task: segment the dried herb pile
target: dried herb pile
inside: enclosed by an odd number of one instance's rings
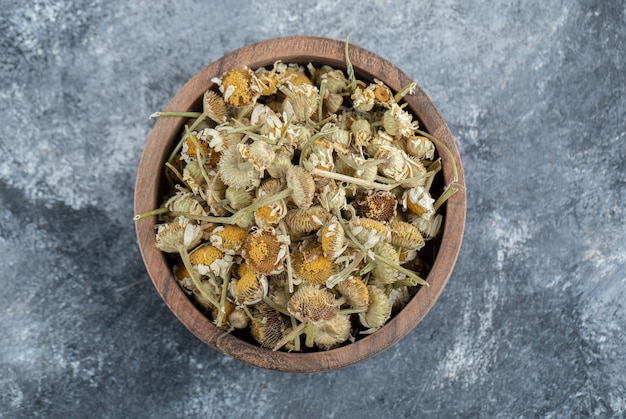
[[[155,243],[161,251],[177,255],[173,274],[182,288],[218,327],[226,331],[247,330],[263,348],[299,351],[309,348],[327,350],[380,329],[425,282],[429,262],[420,257],[420,251],[439,231],[443,217],[436,210],[454,190],[450,188],[436,200],[431,196],[431,186],[442,165],[434,146],[439,141],[420,129],[418,122],[402,103],[402,98],[413,90],[414,83],[395,93],[381,81],[365,82],[357,79],[350,63],[346,44],[346,72],[326,66],[300,65],[277,62],[270,68],[236,68],[213,80],[218,88],[205,92],[202,112],[171,112],[154,114],[159,117],[180,116],[190,118],[166,166],[173,191],[161,208],[135,217],[159,216]]]

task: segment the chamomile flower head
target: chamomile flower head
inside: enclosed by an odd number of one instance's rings
[[[279,273],[284,269],[284,261],[289,250],[289,236],[278,235],[272,226],[253,230],[247,237],[243,247],[242,255],[251,268],[260,274],[269,275]]]
[[[253,71],[246,66],[231,70],[226,73],[221,80],[216,80],[219,85],[219,89],[223,96],[224,101],[229,105],[235,107],[244,107],[253,105],[260,96],[261,92],[258,81]]]
[[[233,264],[232,256],[226,255],[216,247],[209,244],[205,244],[196,248],[189,256],[191,263],[201,275],[206,275],[213,274],[218,277],[223,277]]]
[[[334,348],[343,343],[350,337],[350,333],[352,329],[352,325],[349,315],[337,314],[336,316],[328,320],[322,321],[314,324],[314,344],[319,348],[323,350],[328,350]]]
[[[253,164],[242,157],[237,146],[231,146],[225,150],[217,166],[219,175],[224,184],[237,188],[244,189],[253,186],[257,186],[260,182],[260,174]]]
[[[420,250],[425,244],[424,238],[417,227],[407,222],[401,221],[394,221],[389,224],[391,235],[390,242],[392,245],[411,250]]]
[[[390,222],[396,215],[397,201],[395,197],[392,193],[385,191],[369,191],[369,192],[358,197],[353,203],[357,216],[368,218],[383,222]]]
[[[323,285],[329,277],[335,273],[335,266],[331,259],[325,255],[321,247],[308,248],[302,244],[293,254],[291,261],[294,273],[294,277],[301,282],[316,285]]]
[[[372,332],[377,330],[385,324],[390,317],[392,312],[392,305],[384,290],[375,286],[367,286],[369,297],[369,301],[368,310],[363,313],[359,313],[359,319],[362,325],[368,328]]]
[[[338,256],[342,254],[346,247],[345,232],[340,222],[336,218],[326,224],[325,224],[323,228],[318,231],[319,240],[321,244],[321,247],[325,255],[331,260],[335,260]]]
[[[277,343],[282,339],[285,329],[284,322],[280,313],[262,301],[251,307],[252,319],[250,329],[252,335],[263,348],[274,348]]]
[[[341,295],[346,299],[346,302],[350,307],[359,309],[368,307],[369,303],[369,292],[367,287],[363,281],[358,277],[352,275],[337,284],[337,289]]]
[[[402,199],[402,204],[404,209],[407,209],[413,213],[427,220],[435,213],[433,205],[435,201],[430,195],[427,189],[422,186],[416,186],[404,192]]]
[[[213,229],[209,239],[211,243],[215,248],[228,255],[234,255],[240,253],[248,235],[247,230],[235,225],[221,225]]]
[[[368,218],[358,217],[349,221],[348,226],[351,232],[362,245],[368,249],[374,247],[378,242],[387,240],[390,235],[389,228],[382,222]]]
[[[194,247],[200,242],[202,235],[202,228],[198,225],[184,217],[179,217],[168,223],[161,224],[157,227],[156,240],[156,247],[160,250],[167,253],[180,253],[181,249],[189,249]]]
[[[317,205],[306,209],[297,209],[289,210],[284,220],[291,233],[306,233],[318,230],[330,219],[331,215],[327,210],[320,206]]]
[[[307,83],[296,85],[288,81],[286,89],[282,90],[286,95],[286,97],[283,103],[283,111],[286,115],[285,120],[290,120],[299,123],[303,123],[313,116],[317,111],[319,103],[319,93],[317,87],[312,84]]]
[[[378,284],[391,284],[400,279],[400,273],[392,266],[381,261],[377,261],[373,270],[372,271],[372,275]],[[373,249],[374,253],[383,257],[394,264],[399,266],[399,255],[392,245],[384,241],[381,241],[376,244]]]
[[[226,122],[228,113],[227,114],[226,104],[222,96],[216,92],[212,90],[207,90],[203,96],[203,111],[210,119],[219,124],[220,123]]]
[[[163,205],[171,212],[177,212],[191,214],[193,215],[206,216],[207,214],[199,200],[191,192],[183,191],[179,191],[167,200]]]
[[[372,132],[370,122],[365,119],[358,119],[353,121],[350,127],[353,136],[353,140],[356,145],[360,147],[363,147],[367,145],[372,137]]]
[[[247,264],[244,263],[238,266],[237,272],[238,278],[232,280],[231,283],[230,290],[235,302],[240,305],[249,305],[257,303],[268,294],[268,282],[265,276],[258,273]]]
[[[432,141],[422,136],[412,136],[407,139],[405,147],[407,153],[419,159],[433,160],[436,149]]]
[[[302,209],[307,209],[312,205],[315,192],[315,183],[310,173],[301,167],[292,165],[288,170],[286,174],[287,185],[292,191],[291,198],[298,207]]]
[[[314,323],[331,319],[336,316],[339,311],[339,304],[332,292],[325,288],[320,288],[319,286],[308,284],[301,284],[291,297],[287,305],[287,310],[297,319],[302,322],[309,321]]]

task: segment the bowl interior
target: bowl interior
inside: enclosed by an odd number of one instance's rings
[[[426,280],[430,285],[421,287],[405,307],[378,331],[354,342],[328,351],[293,353],[267,350],[252,343],[245,337],[226,333],[218,328],[202,314],[180,288],[174,279],[169,258],[155,247],[155,216],[136,221],[138,244],[148,272],[158,292],[175,315],[188,329],[204,342],[228,356],[258,367],[291,372],[312,372],[336,369],[370,358],[386,349],[405,335],[423,318],[436,301],[451,275],[461,245],[465,220],[465,185],[461,161],[450,130],[436,108],[419,85],[412,95],[405,96],[404,100],[422,128],[439,139],[449,149],[450,155],[437,147],[437,151],[443,162],[443,180],[439,187],[453,182],[457,191],[440,210],[444,219],[437,246],[432,248],[436,255]],[[277,59],[287,63],[326,65],[345,70],[345,44],[341,41],[311,37],[290,37],[269,40],[244,47],[227,55],[207,66],[182,87],[163,111],[201,111],[203,92],[216,86],[211,80],[229,70],[244,65],[253,68],[272,66]],[[183,128],[186,118],[169,117],[158,119],[147,141],[138,170],[135,193],[135,214],[158,208],[167,191],[163,167]],[[350,60],[359,79],[367,81],[378,79],[397,92],[411,82],[410,78],[388,61],[355,45],[349,45]]]

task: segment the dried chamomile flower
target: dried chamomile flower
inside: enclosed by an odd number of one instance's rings
[[[271,275],[281,272],[284,268],[283,262],[287,256],[289,249],[289,237],[284,235],[278,235],[272,226],[254,230],[248,235],[244,244],[242,255],[246,261],[256,272],[266,275]]]
[[[390,107],[396,104],[394,98],[394,96],[390,88],[381,81],[377,79],[374,79],[374,83],[370,84],[369,88],[373,91],[375,102],[377,105],[385,107]]]
[[[184,183],[188,185],[192,192],[196,195],[201,195],[201,190],[203,193],[203,189],[206,183],[206,180],[203,174],[199,164],[197,161],[191,161],[184,167],[182,175]]]
[[[315,192],[315,183],[310,173],[301,167],[299,166],[291,166],[286,173],[286,177],[288,188],[292,190],[291,198],[298,207],[302,209],[307,209],[312,205]]]
[[[226,103],[234,107],[243,107],[253,105],[259,97],[261,92],[258,81],[253,71],[246,66],[231,70],[220,79],[213,80],[218,83],[220,92],[223,94],[223,98]]]
[[[370,329],[364,333],[370,333],[378,329],[384,325],[391,316],[392,309],[392,305],[384,291],[384,290],[374,286],[367,286],[369,294],[369,306],[367,311],[363,313],[359,313],[359,319],[362,325]]]
[[[341,187],[334,181],[330,181],[325,184],[321,189],[318,195],[318,200],[321,206],[328,211],[337,210],[341,210],[345,209],[347,204],[346,195],[346,188]]]
[[[225,198],[228,202],[229,206],[233,209],[237,210],[245,207],[251,204],[253,198],[251,194],[248,190],[242,188],[228,187],[225,191]]]
[[[198,247],[189,255],[191,263],[201,275],[206,275],[213,274],[219,277],[224,277],[232,265],[233,263],[231,255],[225,255],[224,252],[213,246],[208,244],[205,244]]]
[[[249,305],[257,303],[263,299],[268,293],[268,282],[265,276],[258,273],[247,264],[245,262],[238,267],[237,271],[238,279],[233,279],[230,283],[230,290],[235,302],[240,305]]]
[[[381,145],[379,149],[376,153],[375,158],[384,162],[379,167],[379,168],[383,175],[384,175],[395,180],[401,180],[416,177],[425,174],[426,170],[420,162],[412,159],[401,149],[394,146],[385,145]]]
[[[333,114],[337,112],[342,107],[344,100],[343,95],[334,93],[328,93],[323,99],[323,103],[325,108],[325,112],[329,114]]]
[[[363,281],[358,277],[352,275],[337,284],[337,289],[341,295],[346,299],[346,302],[350,307],[358,309],[367,308],[369,304],[369,292],[367,287]]]
[[[273,163],[275,158],[275,153],[271,145],[261,140],[255,141],[251,144],[238,144],[237,147],[242,157],[252,163],[255,168],[260,174],[261,178],[263,176],[265,169]]]
[[[433,205],[435,201],[430,195],[427,189],[422,186],[416,186],[404,192],[402,199],[403,208],[409,210],[413,213],[425,219],[428,219],[435,213]]]
[[[391,284],[400,279],[400,274],[394,267],[380,261],[377,261],[372,272],[372,276],[378,284]],[[392,245],[386,242],[382,241],[376,244],[373,249],[375,254],[383,257],[397,266],[399,266],[399,255]]]
[[[397,200],[392,193],[385,191],[371,191],[356,198],[352,205],[354,206],[357,216],[368,218],[383,222],[388,222],[393,219],[396,215]]]
[[[228,113],[227,114],[226,104],[223,98],[216,92],[211,90],[207,90],[203,96],[203,113],[207,116],[212,120],[219,124],[220,123],[226,122]]]
[[[363,147],[367,145],[372,137],[372,132],[370,123],[365,119],[357,119],[352,122],[350,129],[353,135],[353,140],[356,146]]]
[[[321,244],[321,247],[324,253],[330,260],[334,260],[343,253],[347,245],[345,239],[345,232],[340,222],[335,217],[335,219],[326,224],[322,229],[318,231],[319,240]]]
[[[256,209],[254,215],[257,226],[261,227],[277,225],[287,214],[287,206],[284,199],[280,199]],[[283,188],[283,182],[278,179],[268,179],[261,185],[257,192],[257,197],[260,198],[267,196],[272,196],[280,192]]]
[[[313,144],[309,149],[309,152],[306,158],[302,163],[305,169],[312,171],[313,169],[317,169],[329,171],[333,171],[334,167],[334,160],[333,149],[328,147],[321,146],[317,144]]]
[[[281,92],[285,94],[286,98],[283,104],[283,111],[285,114],[285,120],[289,120],[296,123],[301,123],[305,122],[317,112],[319,103],[319,93],[317,87],[312,84],[307,83],[299,85],[295,85],[288,81],[287,87],[281,88]]]
[[[202,234],[202,227],[183,217],[177,217],[175,220],[165,224],[161,224],[157,227],[156,242],[156,247],[160,250],[167,253],[180,253],[182,249],[187,250],[196,246],[200,241]]]
[[[180,285],[183,291],[188,295],[192,295],[196,285],[193,284],[191,276],[187,270],[184,265],[178,265],[174,267],[173,273],[175,278]]]
[[[302,322],[318,322],[331,319],[336,316],[339,311],[339,304],[332,292],[325,288],[319,288],[318,286],[309,284],[301,284],[291,297],[287,305],[287,310],[298,320]]]
[[[289,169],[292,165],[292,155],[288,153],[283,149],[277,152],[273,164],[267,167],[267,172],[269,176],[275,179],[282,179],[286,178],[287,173]]]
[[[423,237],[429,239],[435,237],[439,232],[441,228],[443,218],[440,213],[433,217],[425,218],[424,217],[409,213],[407,216],[407,220],[413,225],[417,227],[420,232],[422,233]]]
[[[243,309],[235,306],[232,312],[228,316],[228,323],[232,328],[237,329],[246,329],[250,324],[250,319]]]
[[[317,247],[308,249],[301,245],[293,254],[291,260],[294,277],[302,283],[317,285],[321,285],[325,284],[327,279],[335,273],[335,266],[330,258],[325,255],[321,247]]]
[[[304,73],[304,69],[302,67],[295,65],[289,65],[289,64],[285,67],[277,66],[279,82],[282,84],[286,84],[288,83],[294,86],[312,85],[313,84],[309,77]]]
[[[419,125],[417,121],[412,121],[412,114],[404,110],[399,105],[394,103],[389,110],[386,111],[383,118],[385,131],[390,135],[396,138],[405,138],[413,135],[415,130],[419,128]]]
[[[319,322],[314,324],[314,344],[319,348],[323,350],[329,350],[336,347],[347,340],[349,338],[352,327],[350,316],[343,314],[339,314],[331,319]]]
[[[399,247],[395,250],[397,250],[399,262],[400,266],[408,263],[411,262],[417,258],[418,250],[416,249],[408,249],[403,247]]]
[[[410,299],[411,295],[407,286],[401,286],[403,287],[392,288],[388,296],[389,300],[392,305],[392,311],[397,312],[404,308]]]
[[[237,188],[245,189],[251,186],[257,186],[260,182],[260,173],[251,162],[245,160],[240,153],[238,147],[234,146],[225,150],[217,166],[219,175],[224,184]]]
[[[329,66],[324,66],[317,70],[315,80],[316,85],[319,87],[323,81],[326,85],[326,90],[331,93],[337,94],[342,92],[346,89],[349,82],[348,81],[343,71],[334,69]]]
[[[269,96],[275,94],[277,91],[278,83],[278,79],[276,75],[275,70],[269,70],[263,67],[259,67],[255,72],[255,75],[257,79],[260,90],[260,96]]]
[[[378,242],[387,240],[390,236],[389,228],[384,224],[382,222],[367,218],[359,217],[353,219],[348,222],[348,226],[351,232],[360,243],[366,248],[373,248]]]
[[[407,153],[417,158],[422,159],[433,160],[436,149],[434,143],[425,137],[421,136],[412,136],[407,139],[405,147]]]
[[[218,175],[210,175],[208,184],[206,184],[204,188],[200,190],[200,195],[205,201],[211,213],[217,216],[222,216],[226,214],[226,209],[224,208],[226,187]]]
[[[192,193],[189,192],[179,191],[165,202],[164,207],[168,209],[171,212],[177,212],[191,214],[193,215],[206,216],[207,214],[199,201],[195,197]]]
[[[239,254],[244,244],[248,234],[247,230],[235,225],[220,225],[213,229],[209,239],[212,245],[219,250],[228,255],[232,255]]]
[[[273,308],[263,302],[259,302],[252,307],[251,311],[253,316],[250,327],[251,334],[263,348],[274,348],[278,342],[282,339],[285,329],[284,323],[281,314]]]
[[[254,126],[261,125],[258,131],[259,134],[265,136],[271,140],[276,140],[281,138],[286,127],[280,116],[275,113],[271,108],[258,102],[253,109],[250,119],[250,124]]]
[[[289,210],[284,219],[284,221],[291,233],[306,233],[318,230],[329,220],[331,216],[329,212],[320,206],[315,206],[305,209],[297,209]]]
[[[391,232],[391,237],[390,241],[392,245],[398,246],[410,250],[419,250],[425,245],[425,241],[418,228],[409,223],[401,221],[395,221],[388,224]]]
[[[210,165],[215,165],[219,160],[220,154],[210,147],[210,143],[204,138],[208,133],[211,129],[208,128],[200,132],[193,132],[189,135],[185,134],[181,154],[181,158],[187,163],[193,160],[202,160],[204,164]]]
[[[363,112],[367,112],[371,111],[375,104],[375,96],[373,88],[368,87],[364,88],[361,86],[357,86],[354,92],[351,96],[354,108],[359,110]]]

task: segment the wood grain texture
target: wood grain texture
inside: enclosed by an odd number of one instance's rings
[[[166,258],[155,246],[155,216],[136,221],[137,239],[146,268],[157,290],[176,317],[201,340],[226,355],[255,366],[279,371],[300,372],[328,371],[363,361],[387,349],[414,328],[432,307],[444,288],[451,274],[461,246],[465,222],[466,201],[464,176],[459,153],[455,145],[452,134],[438,111],[422,89],[418,87],[413,94],[404,98],[424,129],[439,138],[453,154],[458,172],[457,192],[445,204],[444,223],[440,248],[427,279],[430,286],[421,288],[404,309],[377,332],[348,345],[325,352],[301,353],[273,352],[256,346],[221,331],[194,306],[175,281]],[[167,106],[165,111],[201,110],[201,98],[206,89],[215,87],[211,79],[231,69],[244,65],[254,68],[271,65],[278,60],[287,63],[313,64],[345,69],[344,42],[316,37],[288,37],[274,39],[246,46],[227,55],[207,66],[184,85]],[[163,179],[163,166],[183,126],[184,118],[167,117],[157,121],[147,141],[138,169],[135,191],[135,213],[144,212],[158,207]],[[355,45],[350,45],[350,58],[358,78],[365,80],[380,79],[396,92],[412,81],[408,76],[388,61]],[[443,164],[444,182],[451,183],[454,163],[439,149]]]

